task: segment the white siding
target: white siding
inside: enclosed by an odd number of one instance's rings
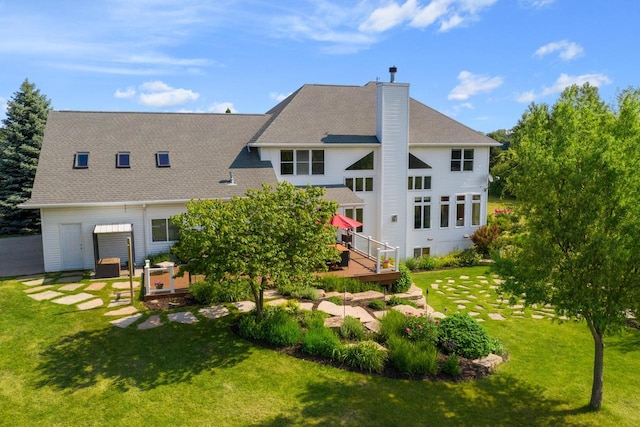
[[[152,242],[152,234],[151,227],[152,219],[168,219],[172,216],[186,211],[186,205],[175,205],[156,205],[148,206],[146,211],[145,226],[145,230],[146,252],[145,257],[148,255],[168,252],[170,248],[175,242],[170,241],[168,242]]]

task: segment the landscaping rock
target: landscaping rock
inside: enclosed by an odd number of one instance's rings
[[[345,312],[345,308],[344,310],[343,306],[339,306],[329,301],[321,301],[317,308],[317,310],[322,311],[329,314],[333,316],[342,316]]]
[[[314,303],[312,302],[301,302],[299,305],[299,309],[301,310],[312,311],[313,309]]]
[[[354,295],[348,292],[344,293],[345,292],[341,292],[331,291],[333,292],[329,292],[325,293],[325,299],[335,296],[336,296],[345,300],[346,301],[351,301]]]
[[[375,320],[369,313],[365,308],[359,307],[346,306],[346,315],[359,319],[363,323],[370,322]]]
[[[374,311],[374,313],[373,314],[376,319],[380,319],[384,317],[387,313],[387,310],[382,310],[380,311]]]
[[[375,320],[363,323],[364,327],[370,331],[375,332],[379,332],[381,327],[381,323],[378,320],[374,319]]]
[[[143,330],[155,328],[163,325],[159,315],[152,315],[146,320],[138,325],[137,328],[139,330]]]
[[[239,301],[241,302],[236,302],[232,304],[242,313],[243,312],[248,312],[254,309],[255,307],[255,303],[251,301]]]
[[[334,317],[330,317],[325,319],[324,322],[324,326],[330,328],[339,328],[342,326],[344,319],[341,317],[336,317],[338,316]]]
[[[167,315],[168,319],[171,321],[180,323],[185,324],[191,324],[195,323],[199,321],[193,313],[189,312],[179,312],[175,313],[171,313]]]
[[[278,298],[280,299],[277,299],[266,302],[267,305],[272,306],[276,306],[285,304],[289,301],[288,300],[283,298]]]
[[[230,313],[226,307],[222,305],[217,305],[219,306],[215,306],[199,309],[199,313],[206,317],[210,319],[215,319],[220,318],[226,316]]]
[[[378,299],[382,299],[384,298],[384,294],[376,291],[370,290],[371,291],[367,291],[358,293],[352,295],[351,301],[361,301]]]
[[[421,316],[425,314],[427,310],[423,309],[415,308],[411,306],[407,305],[398,305],[391,308],[394,310],[399,311],[404,314],[412,315],[417,316]]]
[[[110,322],[112,325],[117,326],[121,328],[125,328],[132,324],[136,321],[141,317],[142,317],[142,314],[138,313],[139,314],[136,314],[119,319],[111,321]]]
[[[476,365],[480,366],[488,370],[488,372],[493,372],[497,366],[503,362],[503,358],[501,356],[493,354],[489,354],[488,356],[478,359],[473,360],[472,363]]]

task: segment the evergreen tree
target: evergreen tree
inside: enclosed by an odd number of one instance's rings
[[[5,118],[2,122],[3,126],[0,130],[0,234],[13,234],[30,233],[39,231],[39,212],[35,210],[24,210],[16,207],[30,198],[39,157],[50,101],[36,89],[34,84],[25,79],[20,88],[9,101]]]

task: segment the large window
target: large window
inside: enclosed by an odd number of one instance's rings
[[[475,194],[473,195],[472,196],[472,226],[479,226],[481,222],[481,195],[479,194]]]
[[[474,149],[451,149],[451,171],[473,171],[474,153]]]
[[[345,216],[346,216],[357,221],[361,223],[363,223],[363,208],[345,208]],[[357,233],[358,232],[362,232],[363,230],[363,226],[361,226],[356,228]]]
[[[151,219],[152,233],[152,242],[157,242],[178,241],[179,235],[178,228],[171,224],[168,219],[163,218],[163,219]]]
[[[465,223],[465,202],[466,198],[465,195],[457,195],[456,198],[456,227],[464,227]]]
[[[280,163],[281,175],[324,175],[324,150],[280,150]]]
[[[369,192],[373,191],[373,177],[357,177],[355,178],[345,178],[345,186],[353,191],[360,192],[364,191]]]
[[[450,196],[442,196],[440,200],[440,227],[445,228],[449,227],[449,223],[450,201]]]
[[[415,197],[414,200],[414,229],[427,229],[431,228],[431,197]]]
[[[431,190],[431,176],[408,176],[408,190]]]

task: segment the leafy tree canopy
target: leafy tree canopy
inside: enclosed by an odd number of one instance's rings
[[[39,230],[39,213],[34,210],[23,210],[17,207],[30,197],[39,157],[50,101],[36,89],[34,84],[25,79],[20,88],[9,101],[6,114],[0,134],[0,234],[15,234],[33,232]]]
[[[328,224],[337,207],[336,203],[323,199],[324,189],[315,187],[297,188],[288,183],[281,183],[275,189],[265,184],[261,190],[249,190],[244,198],[236,197],[228,202],[217,200],[195,200],[188,203],[186,212],[172,218],[172,222],[180,228],[180,239],[172,249],[173,253],[186,263],[186,270],[206,275],[208,280],[224,284],[232,280],[247,280],[253,292],[259,314],[262,314],[263,290],[277,283],[308,283],[313,272],[326,267],[326,260],[339,260],[338,251],[330,245],[336,240],[336,228]]]
[[[515,129],[512,150],[519,167],[513,169],[508,182],[509,190],[517,197],[519,209],[526,219],[523,233],[497,263],[498,271],[507,279],[503,286],[504,290],[523,297],[528,304],[552,304],[559,315],[585,320],[592,334],[595,346],[594,375],[590,405],[597,409],[602,404],[604,337],[622,327],[630,310],[640,313],[640,175],[640,90],[628,89],[619,94],[617,107],[608,106],[600,98],[597,88],[587,85],[568,87],[553,106],[531,104]]]

